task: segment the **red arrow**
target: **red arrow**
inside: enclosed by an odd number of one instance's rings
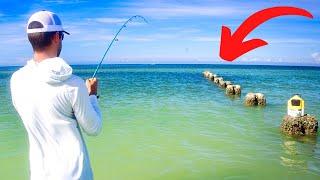
[[[306,10],[300,8],[294,7],[278,6],[280,7],[274,7],[265,9],[257,12],[252,15],[243,22],[232,36],[231,31],[227,26],[222,26],[221,42],[220,47],[220,57],[227,61],[232,61],[251,50],[269,44],[265,41],[260,39],[253,39],[243,42],[244,39],[247,35],[261,24],[272,18],[280,16],[289,15],[293,15],[304,16],[312,19],[313,15]]]

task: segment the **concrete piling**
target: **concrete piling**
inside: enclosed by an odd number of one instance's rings
[[[218,77],[214,78],[214,83],[219,84],[220,81],[223,81],[223,78],[221,77]]]
[[[240,95],[241,93],[241,86],[239,85],[234,85],[234,94],[236,95]]]
[[[284,133],[288,135],[298,135],[302,136],[307,135],[317,135],[318,125],[318,121],[317,121],[315,116],[310,115],[306,115],[302,116],[294,117],[287,115],[283,118],[280,128],[280,130]]]
[[[248,93],[245,97],[245,105],[248,106],[253,106],[257,105],[257,101],[256,98],[255,93]]]
[[[212,81],[220,87],[222,88],[226,88],[226,94],[233,95],[240,95],[241,93],[241,89],[240,85],[232,85],[232,82],[230,81],[226,81],[221,77],[220,77],[216,74],[213,73],[209,71],[205,71],[202,73],[204,77]],[[226,87],[230,86],[229,87],[229,88]]]
[[[261,93],[248,93],[245,97],[245,105],[248,106],[265,106],[266,104],[266,100],[265,96]]]
[[[227,85],[226,90],[226,94],[229,95],[234,95],[234,89],[233,85]]]
[[[280,129],[283,133],[294,136],[299,135],[299,136],[310,135],[316,136],[318,128],[318,122],[315,116],[309,115],[304,115],[303,100],[297,101],[297,97],[292,97],[288,102],[288,115],[283,117]],[[219,86],[226,89],[225,92],[228,95],[241,95],[241,85],[233,85],[230,81],[226,81],[221,77],[208,71],[204,71],[202,75],[215,83]],[[267,101],[265,95],[261,93],[255,93],[249,92],[245,97],[244,104],[247,106],[266,106]],[[300,113],[293,113],[297,111]],[[295,114],[292,117],[291,114]],[[300,104],[302,101],[302,105]],[[302,108],[301,110],[300,105]]]
[[[204,77],[207,77],[207,75],[209,72],[210,71],[205,71],[202,73]]]
[[[240,85],[227,85],[226,88],[226,94],[229,95],[240,95],[241,93],[241,89]]]
[[[232,82],[230,81],[226,81],[225,80],[226,86],[231,85],[232,85]]]
[[[260,93],[256,93],[256,97],[258,105],[261,106],[265,106],[266,104],[266,99],[264,95],[265,94]]]
[[[218,85],[222,88],[226,88],[226,82],[224,80],[220,80]]]

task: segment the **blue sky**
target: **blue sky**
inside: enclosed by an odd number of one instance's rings
[[[266,40],[269,45],[253,50],[230,64],[280,64],[315,65],[320,66],[320,1],[316,0],[256,0],[252,1],[236,0],[147,0],[132,1],[126,0],[117,1],[53,0],[30,1],[0,0],[0,65],[24,65],[32,56],[32,50],[27,38],[25,30],[28,19],[32,13],[44,9],[52,11],[59,15],[65,28],[72,34],[64,38],[61,56],[70,64],[95,64],[100,60],[107,46],[116,32],[124,22],[133,15],[142,15],[149,21],[148,25],[140,21],[136,21],[124,29],[108,54],[105,63],[192,63],[196,64],[207,63],[228,63],[219,57],[219,53],[221,26],[226,25],[234,31],[248,16],[257,11],[266,8],[276,6],[294,6],[307,9],[315,16],[313,20],[302,17],[294,16],[279,17],[271,20],[258,27],[247,38],[260,38]]]

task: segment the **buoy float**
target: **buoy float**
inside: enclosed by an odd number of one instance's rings
[[[301,96],[297,94],[295,95],[288,100],[287,109],[287,114],[288,116],[297,117],[304,116],[304,101],[301,97]]]

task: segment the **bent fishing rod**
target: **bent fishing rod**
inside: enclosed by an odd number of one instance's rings
[[[92,78],[96,78],[95,77],[101,65],[104,60],[105,57],[112,45],[113,45],[114,41],[117,41],[117,37],[122,30],[122,29],[126,27],[126,25],[134,19],[140,18],[141,19],[146,23],[148,23],[146,19],[142,16],[138,15],[134,15],[136,16],[133,16],[126,21],[117,32],[116,34],[109,45],[104,54],[100,62],[97,66],[93,75]]]

